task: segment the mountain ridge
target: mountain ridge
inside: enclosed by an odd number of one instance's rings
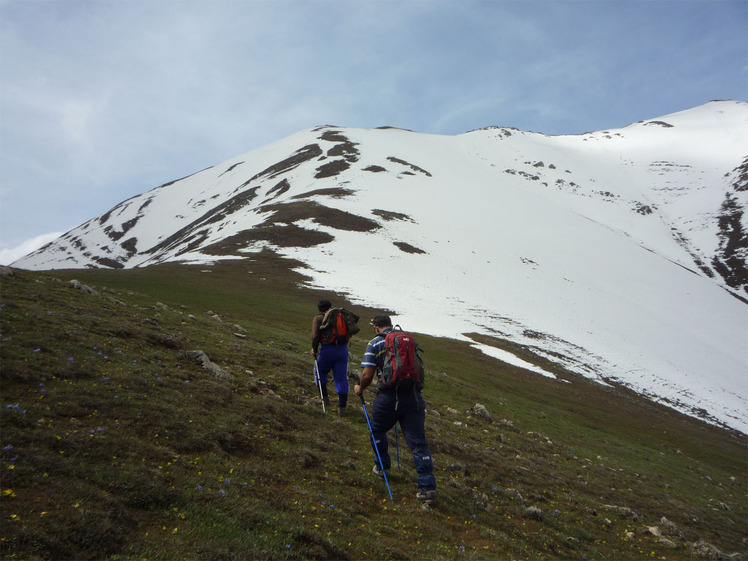
[[[617,129],[570,136],[550,136],[501,127],[481,129],[455,136],[429,135],[392,128],[365,129],[325,126],[301,132],[127,200],[12,265],[32,269],[95,267],[129,268],[173,261],[204,264],[219,259],[249,259],[264,247],[304,263],[312,285],[346,293],[355,301],[392,310],[411,329],[471,340],[487,353],[496,353],[509,342],[521,344],[538,356],[604,382],[620,383],[677,407],[747,432],[746,392],[738,374],[748,371],[748,360],[740,350],[746,324],[746,203],[748,156],[748,102],[717,102]],[[479,343],[473,333],[493,338],[494,345]],[[413,279],[392,291],[392,279]],[[706,388],[701,387],[705,372],[710,379]]]

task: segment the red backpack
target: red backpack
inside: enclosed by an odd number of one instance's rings
[[[404,385],[411,386],[415,385],[420,391],[424,386],[424,368],[420,354],[420,348],[412,335],[404,331],[397,325],[391,332],[382,335],[385,340],[385,356],[379,381],[377,383],[378,389],[385,389]]]
[[[324,344],[329,344],[340,345],[347,344],[351,337],[360,330],[357,324],[358,316],[342,308],[332,308],[325,313],[320,328],[320,341]]]

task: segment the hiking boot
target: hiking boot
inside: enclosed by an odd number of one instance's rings
[[[419,501],[432,501],[436,499],[436,491],[432,489],[433,490],[418,491],[416,497]]]
[[[384,478],[384,472],[380,467],[379,465],[375,464],[372,469],[372,473],[378,477],[383,478]]]

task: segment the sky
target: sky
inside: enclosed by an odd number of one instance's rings
[[[748,1],[636,1],[306,0],[181,0],[52,1],[0,0],[0,264],[6,264],[133,196],[301,131],[324,124],[367,128],[389,125],[424,133],[453,135],[488,126],[504,126],[556,135],[617,128],[721,99],[748,100]]]

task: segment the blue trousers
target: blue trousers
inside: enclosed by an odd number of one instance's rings
[[[326,385],[328,381],[328,374],[332,370],[336,393],[340,396],[345,396],[346,401],[349,392],[348,371],[348,345],[322,345],[319,350],[317,357],[317,365],[319,377],[322,386],[326,391]],[[345,401],[341,405],[345,406]]]
[[[436,480],[433,474],[433,462],[425,435],[425,403],[420,393],[409,389],[402,388],[397,390],[380,390],[372,406],[372,433],[385,471],[391,468],[391,462],[388,450],[387,432],[399,422],[407,445],[412,452],[416,471],[418,475],[418,491],[436,490]]]

